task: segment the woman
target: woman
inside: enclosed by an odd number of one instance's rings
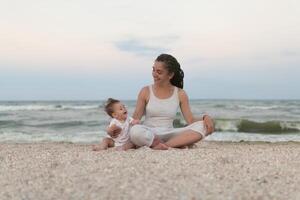
[[[184,74],[178,62],[173,56],[166,54],[161,54],[156,58],[153,68],[152,74],[155,84],[142,88],[139,94],[135,111],[133,115],[133,119],[141,119],[145,113],[145,120],[143,125],[136,125],[131,128],[130,133],[130,138],[133,143],[138,146],[148,146],[155,149],[166,149],[169,147],[182,147],[196,143],[214,131],[212,118],[205,114],[201,120],[194,118],[194,117],[190,109],[188,97],[183,88],[183,82]],[[183,128],[173,128],[173,121],[176,115],[179,106],[183,115],[183,116],[188,125]],[[111,132],[115,130],[107,130]]]

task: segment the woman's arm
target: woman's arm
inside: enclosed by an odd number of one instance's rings
[[[141,120],[141,119],[144,114],[147,102],[148,102],[149,96],[149,88],[147,87],[143,87],[145,88],[142,88],[138,96],[137,102],[135,110],[133,114],[133,118],[136,119]]]
[[[179,102],[181,110],[182,113],[184,118],[188,125],[189,124],[190,124],[194,122],[195,120],[190,108],[189,101],[188,97],[186,93],[183,89],[180,89],[179,92],[178,97],[179,95],[179,101],[181,102]]]
[[[210,133],[214,132],[214,124],[212,119],[209,115],[205,115],[201,118],[203,119],[196,119],[193,115],[190,108],[189,101],[188,97],[184,90],[180,89],[182,90],[179,90],[179,98],[181,111],[185,120],[188,124],[190,124],[196,121],[203,120],[205,126],[207,131],[207,134],[212,134]]]

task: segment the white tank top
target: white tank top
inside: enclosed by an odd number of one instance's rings
[[[149,101],[146,106],[146,109],[145,120],[143,124],[149,127],[158,128],[173,128],[173,120],[175,119],[176,115],[179,105],[178,92],[178,88],[174,86],[174,90],[172,96],[166,99],[160,99],[155,96],[152,89],[152,85],[150,85],[149,88],[150,92],[150,96]]]

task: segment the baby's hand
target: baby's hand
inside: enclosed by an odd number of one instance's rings
[[[108,135],[112,137],[113,138],[117,138],[118,136],[121,132],[121,128],[118,126],[114,124],[112,125],[111,126],[107,128],[107,131]]]
[[[133,119],[130,124],[133,125],[139,124],[140,122],[141,121],[137,119]]]

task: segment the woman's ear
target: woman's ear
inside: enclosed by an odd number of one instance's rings
[[[170,72],[172,73],[169,73],[169,79],[171,80],[174,76],[174,72]]]

